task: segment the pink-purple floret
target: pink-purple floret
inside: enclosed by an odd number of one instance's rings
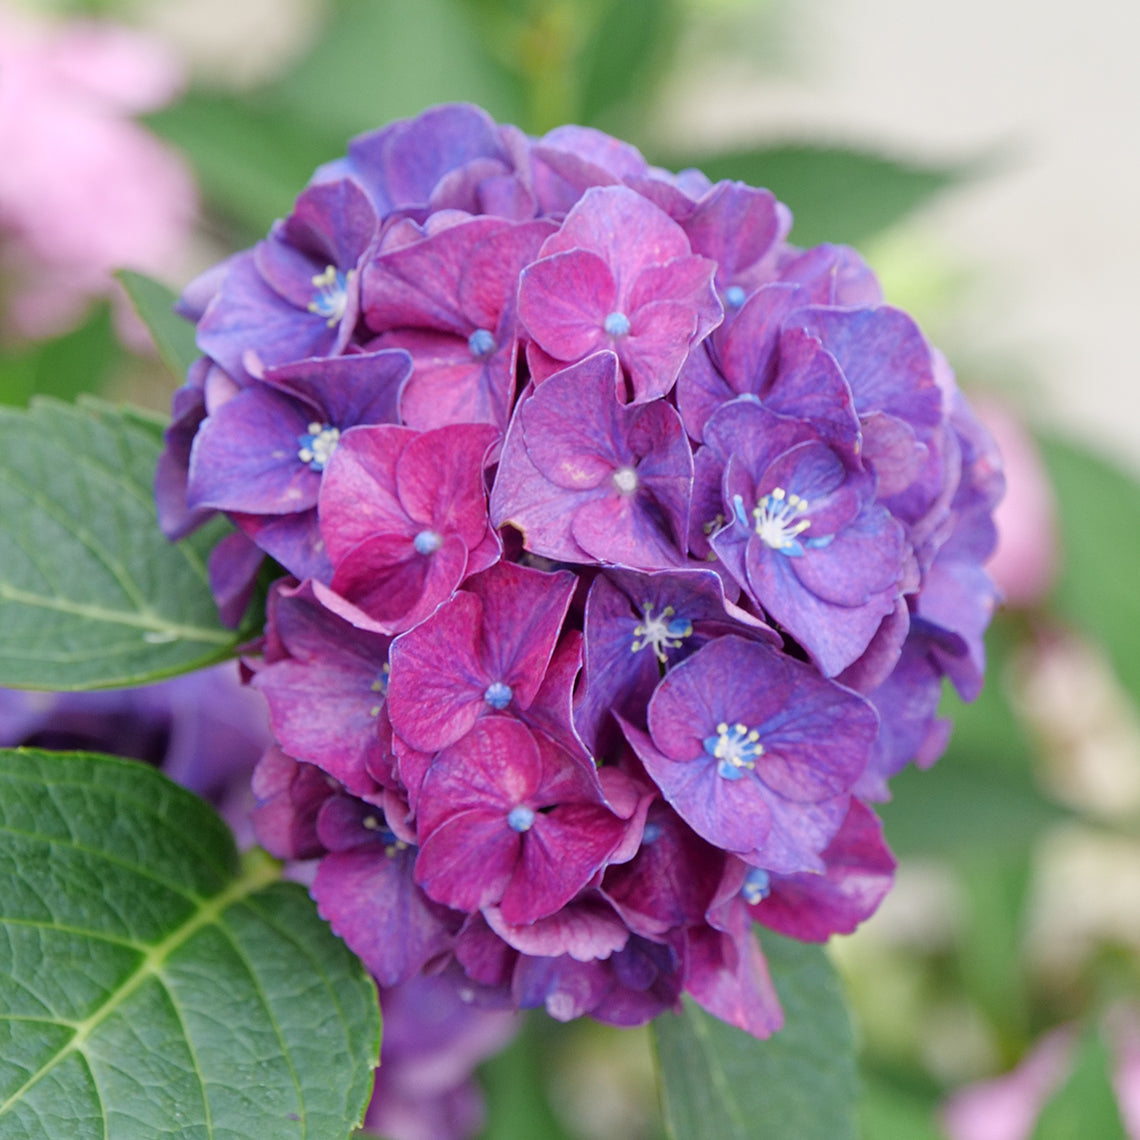
[[[969,699],[982,684],[984,631],[997,599],[984,570],[1002,481],[997,455],[942,360],[907,315],[884,305],[872,271],[847,247],[788,245],[791,213],[765,190],[652,168],[633,147],[588,128],[564,127],[536,140],[470,106],[453,104],[353,140],[347,157],[325,166],[266,240],[191,286],[183,302],[203,354],[177,398],[158,479],[159,518],[174,537],[221,510],[238,526],[211,565],[225,614],[236,623],[264,552],[280,566],[260,647],[246,665],[268,702],[275,741],[254,775],[260,841],[281,858],[319,860],[311,888],[322,913],[386,988],[434,977],[476,1008],[544,1007],[554,1016],[636,1025],[677,1006],[683,992],[718,1016],[762,1038],[783,1022],[754,924],[809,942],[856,928],[887,893],[895,866],[869,802],[889,797],[888,780],[909,762],[933,763],[948,738],[936,709],[944,677]]]

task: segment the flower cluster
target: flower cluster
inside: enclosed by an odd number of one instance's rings
[[[210,570],[223,614],[236,623],[266,553],[288,574],[271,587],[261,653],[247,662],[277,738],[254,775],[260,841],[281,857],[319,860],[311,889],[323,914],[386,987],[425,973],[449,979],[468,1001],[634,1025],[676,1006],[681,993],[758,1037],[776,1030],[782,1017],[753,923],[808,941],[851,930],[872,912],[890,885],[894,865],[871,807],[901,766],[937,759],[949,728],[935,716],[943,676],[968,699],[978,692],[994,590],[984,571],[1002,479],[995,452],[944,363],[905,314],[884,304],[874,275],[850,248],[788,245],[791,214],[768,191],[650,167],[635,148],[589,128],[563,127],[535,140],[469,106],[453,104],[354,139],[346,157],[323,167],[266,239],[194,282],[181,299],[203,354],[178,395],[158,478],[159,517],[172,537],[221,510],[238,526],[216,549]]]

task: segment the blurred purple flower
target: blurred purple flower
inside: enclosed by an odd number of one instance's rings
[[[253,837],[248,816],[253,803],[249,788],[251,773],[270,739],[263,703],[241,686],[235,666],[231,663],[139,688],[75,693],[48,693],[0,689],[0,747],[34,747],[52,750],[80,750],[102,752],[145,761],[219,808],[243,845],[251,844]]]

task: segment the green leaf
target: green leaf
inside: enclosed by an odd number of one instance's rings
[[[296,198],[318,165],[343,153],[345,138],[338,133],[330,136],[300,124],[271,105],[231,96],[193,92],[176,104],[150,115],[146,121],[155,131],[184,151],[194,166],[205,194],[217,208],[243,225],[245,237],[252,240],[263,236],[274,219],[288,215]]]
[[[521,1031],[511,1044],[480,1067],[479,1076],[487,1099],[487,1123],[480,1140],[532,1140],[535,1136],[548,1140],[571,1140],[551,1107],[546,1088],[553,1060],[549,1033],[533,1014],[525,1018]]]
[[[1140,639],[1135,635],[1140,626],[1140,593],[1136,588],[1136,569],[1140,562],[1140,484],[1115,465],[1079,446],[1053,439],[1042,441],[1043,452],[1058,499],[1064,564],[1051,602],[1060,614],[1100,641],[1109,654],[1120,679],[1135,699],[1140,700]]]
[[[0,562],[0,685],[35,688],[82,689],[143,683],[210,664],[233,654],[239,635],[221,627],[208,585],[206,557],[228,525],[219,519],[177,545],[169,543],[156,527],[152,483],[162,437],[154,421],[91,400],[76,407],[39,399],[28,410],[0,409],[0,533],[5,553]]]
[[[581,98],[580,113],[584,122],[593,124],[610,108],[638,93],[644,94],[647,76],[666,54],[677,27],[677,21],[669,0],[610,0],[597,27],[587,41],[579,65]]]
[[[0,927],[0,1135],[38,1140],[325,1140],[344,1140],[363,1116],[378,1048],[379,1018],[375,989],[362,967],[321,921],[302,887],[279,881],[279,868],[260,851],[241,861],[226,826],[208,806],[146,765],[92,754],[0,751]]]
[[[336,153],[342,153],[346,136],[379,127],[396,118],[418,114],[430,104],[459,100],[477,102],[498,119],[516,117],[508,85],[483,47],[467,9],[455,0],[341,0],[325,33],[313,52],[267,95],[277,109],[295,123],[307,123],[341,142]]]
[[[970,705],[960,700],[948,687],[939,713],[951,718],[954,728],[948,752],[928,772],[909,767],[891,780],[892,799],[878,808],[889,844],[898,856],[920,855],[1006,857],[1024,849],[1046,829],[1071,814],[1038,791],[1033,755],[1012,707],[1005,685],[1006,664],[1019,634],[998,616],[987,635],[987,679],[980,696]]]
[[[979,851],[992,855],[1012,853],[1032,842],[1043,830],[1069,817],[1069,813],[1045,798],[1021,777],[997,770],[987,773],[957,763],[957,754],[947,755],[929,772],[908,768],[891,780],[892,801],[877,806],[888,842],[896,855],[958,855]]]
[[[1111,1057],[1095,1025],[1089,1025],[1078,1047],[1069,1078],[1060,1091],[1048,1101],[1038,1120],[1031,1140],[1081,1140],[1094,1137],[1098,1140],[1128,1140],[1121,1119],[1110,1077]]]
[[[785,1028],[764,1042],[710,1016],[686,997],[683,1015],[664,1014],[654,1022],[664,1113],[670,1137],[683,1140],[853,1140],[855,1133],[856,1076],[852,1032],[839,981],[822,948],[763,933],[763,946],[785,1014]]]
[[[164,362],[177,379],[183,380],[190,366],[199,355],[196,345],[194,325],[172,311],[177,296],[162,283],[137,272],[122,270],[116,274],[138,315],[147,327]]]
[[[116,337],[109,307],[102,303],[95,308],[88,320],[78,328],[54,339],[36,344],[17,352],[0,352],[0,404],[25,406],[37,393],[70,400],[83,393],[99,393],[125,354]]]
[[[1028,845],[1001,855],[983,851],[958,859],[958,877],[965,894],[964,926],[958,950],[957,964],[965,992],[985,1015],[1002,1040],[1019,1051],[1027,1044],[1031,1012],[1022,958],[1025,930],[1026,899],[1031,877],[1032,848]]]
[[[933,1103],[881,1080],[872,1078],[864,1080],[864,1089],[859,1108],[860,1137],[864,1140],[944,1140],[944,1135],[934,1122],[935,1110]]]
[[[733,179],[768,188],[792,210],[795,220],[790,239],[802,247],[824,242],[860,244],[896,222],[939,193],[973,173],[969,168],[906,163],[851,149],[788,144],[682,160],[675,158],[660,161],[671,168],[696,165],[714,180]]]

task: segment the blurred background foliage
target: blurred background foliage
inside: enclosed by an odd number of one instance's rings
[[[989,686],[972,706],[944,698],[956,728],[948,752],[930,772],[904,771],[881,813],[900,865],[898,886],[875,920],[832,948],[848,986],[861,1053],[865,1140],[930,1140],[942,1136],[937,1109],[954,1086],[1010,1069],[1052,1026],[1078,1020],[1086,1034],[1071,1077],[1037,1127],[1037,1138],[1123,1136],[1109,1088],[1098,1018],[1116,1002],[1140,998],[1140,591],[1140,495],[1132,477],[1072,440],[1040,440],[1056,506],[1061,570],[1050,587],[1027,604],[1002,610],[991,629]],[[793,240],[805,245],[824,240],[857,244],[881,273],[891,302],[916,312],[937,341],[945,310],[969,307],[970,274],[897,228],[905,217],[970,179],[1002,176],[990,154],[967,163],[937,165],[806,140],[761,143],[726,154],[672,138],[657,97],[683,55],[689,70],[747,56],[758,69],[778,62],[780,4],[739,0],[275,0],[240,5],[186,0],[79,0],[38,5],[64,14],[113,17],[160,33],[181,50],[194,78],[184,96],[144,120],[189,160],[204,201],[190,262],[170,271],[173,288],[223,255],[257,240],[291,202],[317,165],[343,153],[347,137],[441,101],[467,99],[535,134],[567,121],[595,125],[638,144],[655,163],[768,186],[794,210]],[[647,1034],[533,1020],[515,1044],[484,1067],[491,1140],[662,1136]],[[0,401],[22,405],[36,392],[72,399],[85,390],[165,409],[175,382],[158,360],[122,345],[106,301],[98,301],[78,326],[52,340],[0,342]],[[1018,369],[945,346],[969,385],[1033,393]]]

